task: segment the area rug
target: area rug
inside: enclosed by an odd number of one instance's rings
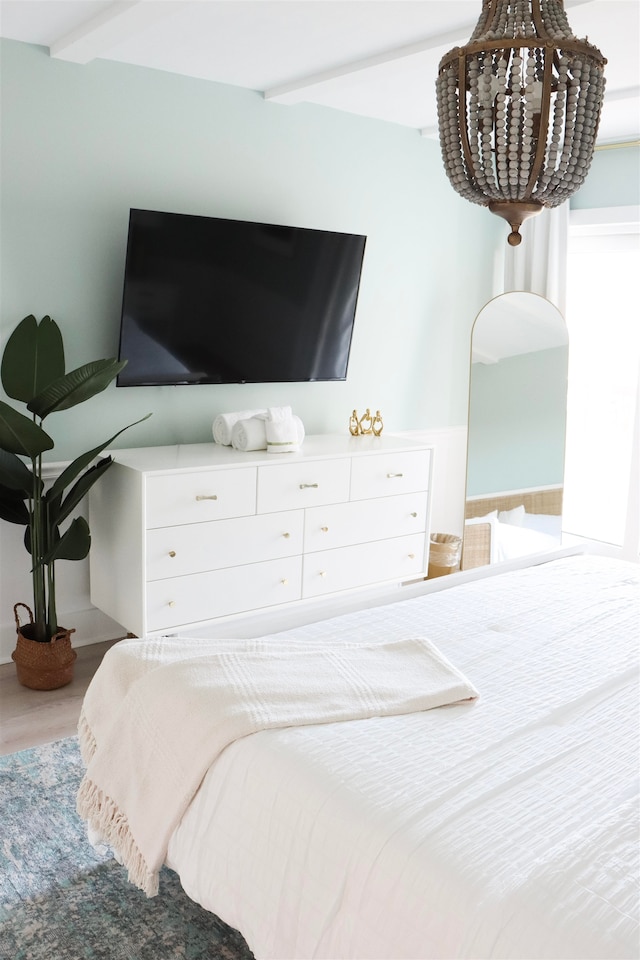
[[[0,758],[0,960],[228,960],[252,960],[253,956],[240,934],[191,901],[182,890],[176,874],[166,868],[162,871],[159,895],[151,900],[127,881],[125,870],[110,857],[97,854],[86,839],[85,826],[76,813],[75,799],[83,768],[75,737]]]

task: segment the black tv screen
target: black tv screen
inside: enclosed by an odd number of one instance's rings
[[[120,333],[119,358],[128,361],[117,380],[118,386],[322,381],[346,379],[366,238],[359,235],[254,222],[132,209],[130,213]]]

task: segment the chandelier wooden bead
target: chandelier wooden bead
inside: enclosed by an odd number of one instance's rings
[[[485,206],[511,224],[508,242],[516,246],[521,240],[519,229],[524,220],[545,208],[558,206],[575,193],[587,177],[596,141],[605,84],[604,71],[606,60],[595,46],[572,35],[562,0],[483,0],[481,16],[467,45],[454,48],[441,59],[436,86],[440,141],[445,170],[454,189],[465,199]]]

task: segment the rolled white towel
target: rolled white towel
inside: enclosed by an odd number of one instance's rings
[[[300,443],[297,426],[292,415],[290,406],[279,408],[267,408],[268,417],[265,421],[267,448],[267,453],[284,453],[297,452],[300,447]]]
[[[266,420],[260,416],[236,422],[232,429],[232,437],[231,446],[241,451],[267,450]],[[305,428],[300,418],[293,414],[292,419],[296,428],[297,441],[298,447],[302,444],[305,434]]]
[[[266,420],[255,417],[236,422],[233,426],[231,433],[231,445],[238,450],[243,451],[266,450],[267,445],[266,438]]]
[[[301,447],[305,437],[305,430],[304,425],[301,419],[294,414],[292,418],[295,425],[297,434],[297,441],[298,449]]]
[[[218,443],[222,445],[232,445],[231,435],[234,424],[241,420],[246,420],[261,414],[266,414],[266,410],[263,408],[260,409],[250,410],[220,414],[214,419],[212,427],[213,439]]]

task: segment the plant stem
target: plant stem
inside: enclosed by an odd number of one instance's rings
[[[32,576],[35,631],[38,641],[47,641],[46,602],[45,571],[42,562],[43,549],[44,545],[41,538],[43,508],[41,486],[41,455],[32,460],[33,481],[32,498],[30,513],[30,532],[32,564]]]
[[[57,633],[58,629],[56,605],[55,574],[55,562],[53,561],[47,565],[47,601],[48,623],[48,628],[51,638]],[[49,543],[53,542],[52,531],[49,538]]]

